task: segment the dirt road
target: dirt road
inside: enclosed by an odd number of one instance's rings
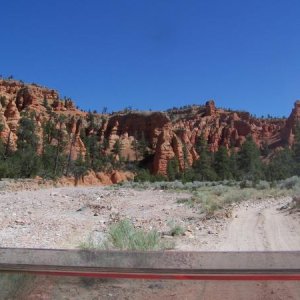
[[[286,199],[279,200],[247,201],[233,211],[233,218],[220,235],[220,239],[214,249],[218,251],[300,251],[300,215],[290,215],[288,211],[279,209],[286,205]],[[254,299],[263,299],[279,300],[292,299],[296,300],[300,299],[300,282],[205,282],[201,290],[199,290],[199,299],[243,299],[247,300]],[[299,264],[300,262],[295,262],[295,264]]]
[[[290,198],[249,201],[236,205],[230,218],[202,220],[197,209],[180,203],[178,200],[190,195],[149,190],[140,191],[132,190],[107,190],[102,187],[63,188],[42,190],[31,190],[15,192],[0,192],[0,240],[3,247],[75,248],[91,233],[101,235],[115,219],[129,217],[136,226],[148,230],[154,227],[161,232],[167,232],[169,221],[174,220],[186,229],[185,235],[172,238],[176,244],[176,250],[211,251],[239,251],[300,250],[300,216],[279,209],[289,203]],[[300,282],[198,282],[103,280],[83,280],[79,278],[51,278],[40,281],[30,296],[21,299],[212,299],[216,300],[237,299],[300,299]]]
[[[261,201],[248,201],[244,203],[238,208],[233,211],[233,218],[226,228],[221,234],[221,240],[216,249],[222,251],[294,251],[300,250],[300,216],[292,214],[290,215],[288,211],[279,208],[286,206],[285,200],[265,200]]]

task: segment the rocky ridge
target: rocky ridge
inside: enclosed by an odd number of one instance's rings
[[[196,138],[202,134],[208,142],[210,151],[216,152],[221,145],[238,150],[245,140],[247,135],[251,135],[258,146],[268,145],[270,149],[293,145],[295,126],[300,117],[300,101],[296,101],[293,110],[288,118],[272,119],[257,118],[246,112],[225,110],[217,108],[212,100],[201,106],[189,106],[183,109],[173,109],[166,112],[143,112],[133,111],[111,114],[97,114],[99,121],[99,129],[96,133],[89,130],[87,120],[88,114],[76,108],[74,102],[70,99],[61,100],[57,91],[33,84],[25,84],[19,81],[11,80],[0,80],[0,123],[4,126],[0,137],[12,149],[16,149],[16,133],[21,115],[23,111],[35,111],[37,135],[42,136],[42,122],[50,117],[50,112],[65,116],[67,121],[57,122],[56,126],[62,130],[65,136],[69,136],[67,148],[71,155],[71,159],[76,159],[79,154],[84,155],[86,151],[85,146],[80,136],[80,132],[83,128],[87,134],[97,134],[99,141],[107,141],[106,153],[111,153],[117,140],[122,144],[122,156],[129,160],[139,160],[143,158],[138,155],[132,146],[134,141],[145,140],[148,146],[148,153],[150,154],[149,167],[154,174],[166,174],[167,162],[176,155],[179,161],[181,169],[185,168],[187,162],[190,166],[199,157],[195,149]]]

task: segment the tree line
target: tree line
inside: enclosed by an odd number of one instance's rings
[[[246,140],[238,151],[235,149],[228,149],[224,146],[220,146],[217,152],[210,152],[206,139],[202,136],[198,137],[195,144],[195,149],[200,158],[194,162],[192,166],[189,165],[186,145],[183,144],[183,168],[180,168],[179,159],[175,157],[169,160],[167,166],[167,176],[157,175],[151,175],[149,171],[144,169],[138,171],[135,181],[151,181],[170,180],[168,181],[180,180],[184,182],[199,181],[220,181],[224,180],[251,181],[255,183],[261,180],[266,180],[270,182],[286,179],[295,175],[300,176],[300,126],[297,125],[295,131],[295,141],[292,147],[288,146],[271,151],[265,142],[260,149],[253,140],[251,135],[247,136]]]
[[[178,179],[184,181],[207,181],[230,180],[236,180],[240,181],[247,180],[254,182],[261,180],[273,181],[285,179],[295,175],[300,176],[300,127],[297,125],[295,136],[295,142],[292,148],[287,146],[279,150],[271,151],[266,144],[260,149],[249,134],[238,152],[233,149],[228,149],[224,146],[220,146],[217,152],[210,152],[206,141],[201,135],[196,142],[195,148],[200,158],[191,166],[180,172],[178,159],[174,158],[168,162],[167,170],[168,178],[173,180]]]
[[[12,132],[10,131],[6,139],[0,139],[0,178],[28,178],[38,176],[48,179],[55,179],[64,176],[73,176],[77,181],[85,176],[90,169],[96,172],[110,172],[113,170],[130,170],[136,172],[138,166],[137,162],[148,155],[149,147],[143,134],[137,140],[137,135],[133,141],[131,147],[135,154],[135,162],[131,162],[128,157],[122,157],[123,147],[121,140],[116,140],[111,148],[107,138],[101,138],[99,133],[101,126],[105,120],[104,117],[91,112],[87,113],[86,124],[77,135],[72,132],[70,118],[64,115],[53,113],[45,99],[43,105],[46,107],[49,118],[42,121],[41,128],[37,125],[36,116],[34,112],[23,112],[19,121],[18,128],[16,132],[17,139],[16,146],[16,150],[12,150]],[[77,159],[72,159],[72,153],[76,145],[76,141],[78,134],[84,144],[86,150],[85,153],[79,153]],[[4,129],[3,124],[0,124],[0,134]]]
[[[36,121],[35,112],[26,112],[22,114],[16,134],[17,135],[16,150],[13,150],[11,146],[12,133],[10,131],[6,140],[0,139],[0,178],[28,178],[38,176],[45,178],[54,179],[64,176],[74,176],[76,180],[84,177],[89,169],[100,171],[110,167],[113,168],[113,159],[108,156],[102,155],[104,143],[98,142],[98,138],[94,135],[87,136],[83,130],[80,134],[87,150],[86,154],[80,152],[77,159],[73,160],[71,156],[76,140],[76,136],[69,127],[69,118],[63,115],[59,115],[49,111],[50,117],[42,122],[42,127],[39,131]],[[3,124],[0,124],[0,132],[4,130]]]
[[[131,146],[135,156],[135,161],[122,156],[123,148],[121,140],[116,140],[110,152],[106,150],[111,146],[106,138],[100,139],[99,130],[104,120],[92,113],[87,115],[87,126],[80,131],[80,137],[86,148],[86,153],[80,153],[74,161],[71,156],[76,142],[76,135],[72,133],[68,125],[70,120],[65,116],[48,111],[50,117],[42,122],[42,127],[37,135],[36,114],[27,112],[22,114],[17,131],[17,146],[14,152],[11,146],[11,132],[6,140],[0,140],[0,178],[26,178],[38,176],[45,178],[58,178],[62,176],[74,176],[77,180],[84,177],[89,170],[108,172],[117,169],[126,169],[137,173],[136,180],[140,181],[173,180],[192,181],[245,180],[257,181],[261,179],[271,181],[284,179],[296,175],[300,175],[300,130],[298,125],[295,131],[295,142],[293,147],[286,147],[280,150],[271,152],[266,144],[260,149],[249,135],[239,151],[220,146],[217,152],[213,153],[209,150],[209,146],[203,136],[198,136],[195,147],[200,158],[189,167],[187,147],[183,144],[183,154],[184,168],[180,171],[178,158],[170,159],[167,166],[167,176],[158,175],[154,176],[148,171],[149,163],[153,157],[149,150],[150,148],[143,134],[136,134]],[[0,123],[0,132],[5,129]]]

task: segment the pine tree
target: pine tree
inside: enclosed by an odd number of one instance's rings
[[[6,169],[5,154],[5,146],[1,138],[0,136],[0,181],[2,177],[5,177],[6,173]],[[4,125],[0,123],[0,134],[4,129]]]
[[[293,157],[293,153],[290,148],[286,148],[284,149],[279,151],[275,153],[270,162],[265,168],[266,178],[271,181],[278,180],[280,180],[288,178],[294,175],[295,169],[295,162]]]
[[[238,156],[239,168],[242,174],[242,179],[253,180],[251,181],[256,181],[263,178],[262,165],[262,163],[260,157],[260,152],[257,146],[253,140],[251,135],[249,135],[246,139],[246,140],[242,146]]]
[[[197,180],[204,181],[206,180],[211,181],[216,180],[217,176],[217,175],[213,167],[213,159],[212,155],[208,149],[207,141],[205,140],[203,135],[201,135],[201,136],[197,138],[195,146],[196,150],[199,155],[199,159],[194,163],[193,167],[195,171],[195,176]]]
[[[139,156],[140,157],[144,158],[148,156],[149,154],[148,147],[149,145],[145,138],[144,133],[143,131],[141,137],[138,141],[137,139],[137,146],[136,144],[137,150],[137,152]]]
[[[232,148],[230,152],[229,162],[230,170],[231,174],[233,179],[238,180],[240,180],[240,173],[238,165],[238,156],[235,150]]]
[[[230,159],[228,153],[227,148],[221,145],[215,155],[215,159],[214,164],[215,170],[220,180],[228,179],[232,178],[232,176],[230,168]]]
[[[196,138],[195,147],[195,149],[199,156],[203,151],[207,151],[207,141],[205,139],[203,134],[202,134]]]
[[[122,157],[121,156],[123,148],[122,142],[118,139],[115,143],[113,147],[112,152],[114,155],[118,156],[121,161]]]
[[[138,147],[138,141],[135,139],[134,139],[131,144],[131,147],[135,154],[135,159],[137,162],[139,158]]]
[[[177,157],[174,157],[168,161],[167,166],[167,174],[169,181],[173,181],[178,177],[179,171],[179,163]]]
[[[49,105],[46,95],[45,95],[43,99],[43,105],[46,109],[50,106]]]
[[[295,162],[294,168],[295,174],[300,175],[300,122],[298,121],[295,128],[294,144],[292,150],[293,148],[293,154]]]
[[[217,179],[217,175],[215,171],[212,166],[212,158],[209,152],[204,151],[200,154],[200,158],[195,162],[193,167],[194,167],[196,179],[197,179],[201,181],[213,181]]]
[[[17,145],[17,151],[9,156],[10,166],[10,174],[14,177],[31,177],[37,175],[41,168],[40,158],[37,154],[38,138],[35,131],[35,125],[34,116],[33,114],[29,116],[27,115],[22,116],[19,123],[19,127],[17,131],[17,138],[18,136]]]
[[[265,140],[262,144],[261,148],[260,152],[261,150],[261,155],[264,157],[268,157],[268,156],[271,152],[271,151],[267,142]]]
[[[74,174],[75,181],[75,185],[77,185],[79,180],[83,180],[85,175],[86,175],[88,171],[88,167],[81,154],[80,155],[76,160],[72,162],[72,169],[71,169],[73,176]]]
[[[64,137],[63,130],[63,126],[67,118],[63,115],[59,115],[56,120],[59,125],[59,127],[55,129],[54,134],[55,140],[56,138],[55,153],[55,159],[53,171],[54,176],[60,176],[63,174],[66,162],[65,148],[66,144]]]
[[[23,152],[27,148],[31,148],[35,151],[37,150],[38,138],[35,132],[35,124],[32,117],[23,116],[20,120],[19,125],[19,127],[17,131],[18,140],[17,141],[17,147],[19,151]]]

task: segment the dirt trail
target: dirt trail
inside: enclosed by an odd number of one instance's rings
[[[280,209],[280,207],[284,206],[285,202],[281,200],[266,200],[258,202],[247,202],[242,204],[239,208],[234,210],[232,220],[221,235],[222,241],[217,245],[216,250],[225,251],[295,251],[300,250],[300,218],[296,215],[291,215],[286,211]]]
[[[213,250],[222,251],[300,251],[300,219],[298,215],[290,215],[288,211],[280,210],[280,207],[286,206],[286,199],[278,200],[248,201],[242,204],[233,211],[233,218],[219,236],[220,240],[215,246]],[[247,300],[254,299],[272,299],[276,300],[283,299],[300,299],[300,282],[204,282],[201,291],[199,290],[202,299],[243,299]]]

